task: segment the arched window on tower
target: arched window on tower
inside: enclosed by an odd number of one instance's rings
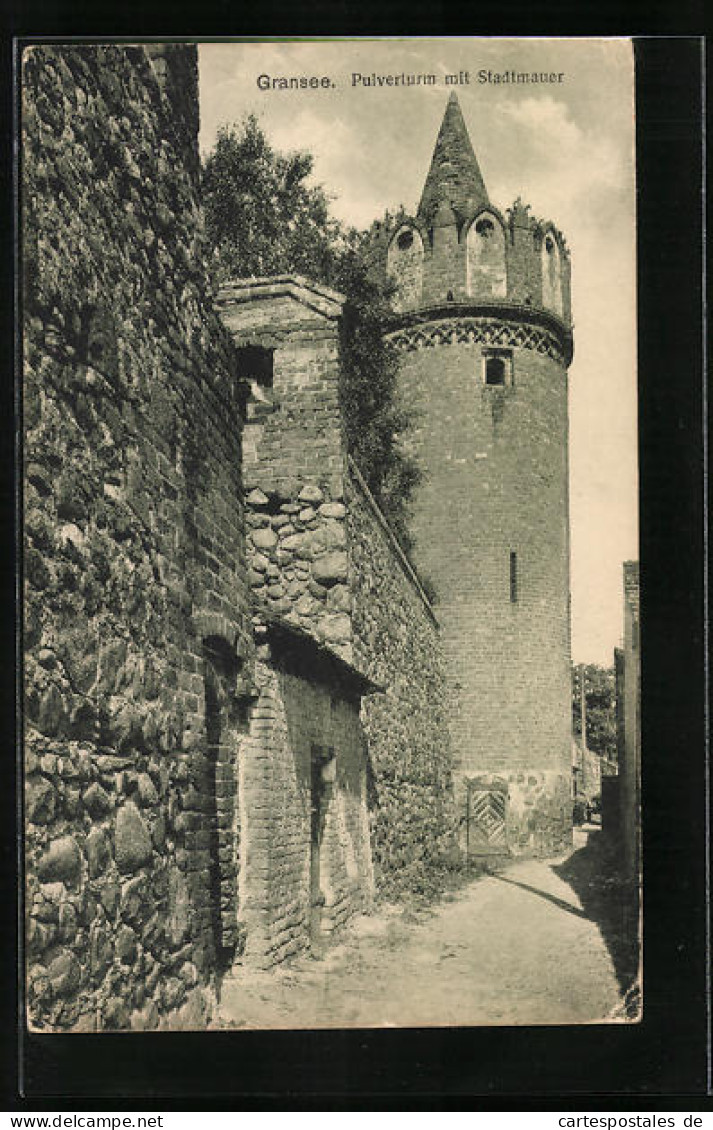
[[[421,303],[423,275],[423,243],[419,230],[410,226],[402,226],[396,233],[389,246],[387,257],[387,272],[395,281],[397,289],[392,301],[395,310],[400,311],[416,308]]]
[[[560,248],[552,231],[547,231],[542,243],[542,305],[562,316],[563,309]]]
[[[467,291],[470,296],[491,299],[506,296],[505,237],[503,227],[497,216],[490,213],[480,213],[470,227],[466,236],[467,259]]]

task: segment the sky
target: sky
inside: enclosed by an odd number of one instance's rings
[[[401,205],[415,212],[450,91],[455,88],[491,201],[503,211],[520,195],[539,218],[552,220],[565,235],[572,256],[572,293],[575,351],[570,371],[570,468],[572,660],[611,666],[623,625],[622,561],[638,558],[638,526],[634,122],[633,54],[630,41],[619,39],[395,39],[330,41],[216,43],[200,45],[201,151],[211,150],[219,126],[239,122],[247,113],[255,113],[271,144],[280,151],[308,150],[314,157],[313,179],[329,193],[335,216],[360,228]],[[535,85],[478,82],[479,71],[503,71],[563,73],[562,83]],[[435,85],[398,86],[353,84],[353,75],[435,74]],[[330,86],[304,90],[259,89],[258,80],[305,75],[329,79]],[[445,75],[467,75],[470,81],[446,86]]]

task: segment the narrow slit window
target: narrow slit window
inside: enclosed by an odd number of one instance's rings
[[[518,600],[518,570],[517,553],[513,551],[510,554],[510,599],[511,603],[516,603]]]

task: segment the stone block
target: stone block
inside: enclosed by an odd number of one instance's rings
[[[109,794],[98,784],[94,781],[82,795],[82,799],[85,807],[93,819],[99,819],[111,810],[112,804]]]
[[[75,956],[67,949],[60,951],[49,964],[47,968],[47,975],[52,993],[55,997],[60,996],[67,996],[76,991],[79,986],[81,977],[81,969]]]
[[[278,539],[277,534],[269,527],[264,527],[252,531],[251,535],[251,539],[254,546],[260,549],[272,550],[277,545]]]
[[[37,873],[42,882],[60,881],[72,885],[77,883],[81,875],[81,867],[82,857],[80,849],[75,839],[69,835],[53,841],[38,864]]]
[[[121,918],[130,923],[136,924],[142,920],[145,915],[147,907],[146,903],[147,893],[146,882],[143,876],[138,876],[122,884],[119,909]]]
[[[49,824],[54,818],[57,805],[57,794],[52,784],[48,781],[35,777],[28,779],[26,790],[26,813],[28,821],[38,824]]]
[[[56,736],[66,731],[68,722],[68,712],[64,697],[57,687],[53,683],[40,698],[37,722],[37,728],[43,733],[49,736]]]
[[[59,936],[62,941],[71,945],[77,938],[79,925],[77,912],[74,906],[68,902],[63,902],[59,908]]]
[[[302,488],[297,496],[298,501],[312,505],[317,505],[323,502],[324,495],[321,489],[314,484],[307,484]]]
[[[131,965],[136,957],[137,948],[137,939],[133,930],[128,925],[124,924],[117,930],[114,949],[117,957],[122,964],[127,965]]]
[[[314,561],[312,567],[313,578],[318,583],[324,586],[331,586],[348,578],[348,559],[346,553],[338,551],[325,554]]]
[[[111,919],[114,915],[119,904],[120,891],[118,883],[114,879],[103,884],[100,890],[99,895],[100,902],[106,913]]]
[[[141,773],[138,777],[137,786],[137,794],[140,802],[143,807],[155,807],[158,802],[158,793],[154,784],[149,775],[145,773]]]
[[[85,849],[88,865],[90,879],[96,879],[105,871],[110,861],[111,856],[108,838],[103,830],[94,827],[88,834],[85,844]]]
[[[89,740],[94,737],[97,719],[95,706],[84,698],[73,706],[70,716],[70,732],[73,739],[78,741]]]
[[[346,585],[337,584],[329,590],[326,599],[326,603],[327,607],[330,611],[347,613],[351,611],[352,603],[351,593]]]
[[[325,502],[319,508],[319,514],[324,517],[339,520],[343,519],[346,514],[346,508],[343,503],[335,502]]]
[[[165,1011],[170,1011],[178,1007],[182,1002],[186,995],[186,986],[178,977],[168,977],[161,983],[160,993],[161,1005]]]
[[[247,505],[254,507],[262,508],[268,505],[269,499],[267,495],[259,488],[255,488],[246,495],[246,501]]]
[[[332,643],[342,643],[351,639],[351,619],[348,615],[342,614],[335,614],[322,617],[320,621],[320,626],[324,634],[325,640]]]
[[[116,862],[123,873],[131,873],[150,861],[152,854],[152,847],[150,837],[143,819],[137,807],[132,801],[128,801],[116,814],[114,838]]]

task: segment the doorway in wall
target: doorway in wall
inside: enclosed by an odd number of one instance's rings
[[[311,749],[311,824],[310,847],[310,938],[312,950],[319,953],[323,945],[323,909],[325,902],[323,887],[323,845],[325,825],[335,766],[334,750],[330,747],[315,745]]]
[[[229,967],[234,957],[237,939],[237,884],[236,880],[239,846],[236,840],[235,822],[237,781],[234,761],[236,752],[236,735],[231,724],[230,707],[237,669],[237,659],[227,642],[219,637],[208,637],[204,642],[205,721],[207,744],[203,803],[207,829],[208,867],[207,880],[211,922],[217,969],[223,970]]]
[[[508,789],[506,783],[494,782],[488,784],[477,781],[466,781],[465,845],[466,860],[509,854],[507,826]]]

